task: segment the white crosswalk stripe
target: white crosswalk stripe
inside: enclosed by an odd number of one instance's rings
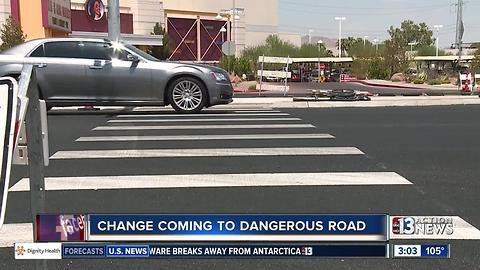
[[[136,119],[124,120],[126,119],[118,120],[110,120],[106,122],[111,123],[160,123],[181,122],[233,122],[266,121],[302,121],[298,118],[229,118],[231,119],[225,118],[208,118],[206,119]]]
[[[91,150],[69,151],[57,151],[50,159],[108,159],[131,158],[146,158],[201,157],[215,157],[266,156],[290,156],[313,155],[364,155],[362,151],[354,147],[297,147],[293,148],[238,148],[196,149],[152,149],[114,150]]]
[[[110,176],[78,177],[50,177],[45,179],[45,190],[91,190],[126,189],[169,188],[192,187],[227,187],[270,186],[344,186],[349,185],[353,186],[362,185],[411,185],[411,182],[394,172],[353,172],[349,173],[279,173],[257,174],[213,174],[191,175],[154,175]],[[29,178],[24,178],[9,189],[13,192],[22,191],[29,191]]]
[[[107,130],[194,130],[217,129],[285,129],[308,128],[315,128],[315,126],[308,124],[272,124],[244,125],[238,124],[240,125],[176,125],[154,126],[100,126],[93,129],[94,131]]]
[[[269,112],[265,113],[261,112],[250,112],[246,113],[208,113],[192,114],[194,115],[188,114],[130,114],[118,115],[117,118],[190,118],[213,117],[235,117],[256,116],[262,116],[260,117],[269,116],[288,116],[291,114],[285,113]]]
[[[329,134],[323,134],[317,133],[319,134],[257,134],[235,135],[187,135],[165,136],[98,136],[80,137],[75,141],[82,142],[97,142],[104,141],[102,142],[115,141],[179,141],[190,140],[194,141],[203,140],[262,140],[285,139],[334,139],[335,137]]]

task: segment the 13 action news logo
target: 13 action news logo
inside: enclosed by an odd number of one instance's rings
[[[449,217],[394,217],[392,220],[392,230],[393,234],[414,235],[452,235],[454,231],[453,219]]]

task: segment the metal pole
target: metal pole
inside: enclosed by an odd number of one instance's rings
[[[458,49],[458,64],[460,65],[461,60],[462,48],[462,39],[463,17],[463,0],[458,0],[457,9],[457,14],[456,33],[456,45]]]
[[[461,62],[462,46],[462,32],[462,20],[463,0],[458,0],[457,7],[457,12],[456,33],[456,46],[458,50],[458,63],[457,63],[459,69]],[[458,89],[459,91],[461,87],[460,68],[459,70],[458,68],[459,78]]]
[[[196,59],[199,63],[202,59],[201,54],[201,28],[200,21],[201,23],[200,16],[197,16],[196,27],[197,25],[197,34],[196,38],[197,48],[197,59]]]
[[[232,15],[233,19],[232,26],[234,33],[234,55],[236,58],[237,47],[237,43],[236,45],[237,40],[237,36],[236,19],[236,14],[237,16],[236,7],[236,0],[233,0],[233,4]]]
[[[285,75],[284,95],[285,97],[287,93],[287,87],[288,77],[289,63],[290,59],[288,55]]]
[[[262,86],[263,77],[264,65],[264,59],[265,55],[262,55],[261,67],[260,78],[259,94],[259,96],[261,96]]]
[[[110,40],[115,41],[119,41],[120,39],[120,17],[119,4],[119,0],[109,0],[108,3],[108,35]]]

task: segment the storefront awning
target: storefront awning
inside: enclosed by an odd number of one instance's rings
[[[126,34],[121,34],[121,40],[128,44],[139,46],[163,46],[163,35],[148,35]],[[104,39],[108,38],[108,34],[103,32],[73,32],[68,36],[79,38],[99,38]]]

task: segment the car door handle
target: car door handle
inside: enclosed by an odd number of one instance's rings
[[[38,63],[40,64],[35,64],[35,67],[40,68],[48,67],[47,66],[47,64],[45,63]]]
[[[103,66],[93,65],[94,66],[89,66],[90,69],[103,69]]]

